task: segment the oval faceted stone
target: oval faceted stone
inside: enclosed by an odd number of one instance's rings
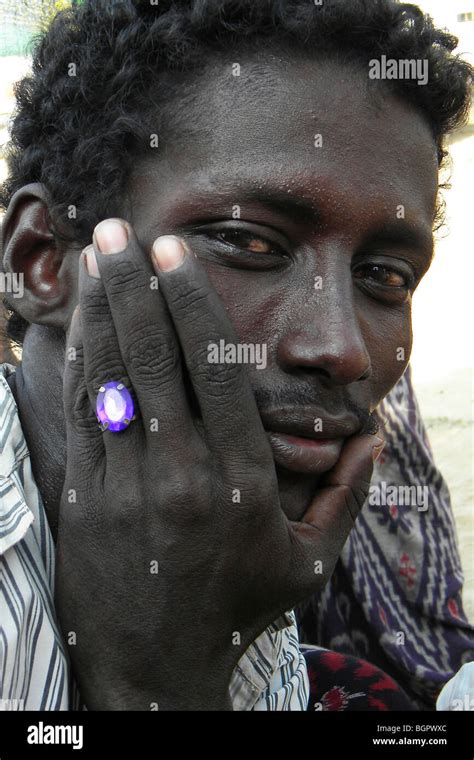
[[[110,382],[103,385],[100,390],[97,397],[96,412],[99,422],[109,430],[115,432],[125,429],[130,423],[134,415],[134,407],[133,400],[129,391],[121,382]]]

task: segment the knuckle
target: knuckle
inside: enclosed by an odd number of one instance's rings
[[[77,433],[81,434],[86,442],[85,446],[87,447],[96,434],[98,429],[98,424],[97,419],[89,406],[89,410],[85,410],[81,413],[78,409],[74,408],[72,412],[70,422]],[[82,454],[79,450],[78,455]]]
[[[94,290],[87,290],[80,293],[81,322],[86,325],[88,321],[94,320],[95,321],[107,316],[110,318],[110,308],[105,293]]]
[[[120,352],[118,347],[108,348],[105,346],[98,346],[97,352],[86,364],[86,380],[93,393],[97,394],[101,386],[106,382],[122,380],[126,383],[127,375]]]
[[[110,296],[115,297],[126,296],[132,292],[135,300],[137,291],[145,291],[148,286],[145,275],[141,268],[133,261],[125,258],[124,260],[115,262],[113,267],[106,277],[105,286],[107,291]]]
[[[340,488],[343,495],[346,507],[353,519],[355,519],[362,508],[366,499],[366,490],[361,486],[357,486],[341,485]]]
[[[141,381],[152,388],[166,382],[174,382],[178,379],[180,371],[180,361],[175,339],[151,325],[142,329],[140,334],[135,335],[128,340],[124,358],[126,366],[130,368],[130,371],[139,376]]]
[[[93,419],[92,411],[87,389],[83,381],[79,386],[72,399],[70,405],[68,405],[70,412],[70,420],[77,429],[87,431],[91,426]]]
[[[201,510],[203,504],[210,504],[212,499],[209,487],[209,471],[204,468],[195,468],[188,472],[186,478],[186,493],[190,495],[198,502],[200,502],[199,510]]]
[[[195,355],[191,362],[197,377],[208,386],[210,394],[217,399],[227,396],[229,387],[232,386],[234,394],[235,385],[238,384],[242,377],[242,369],[240,365],[236,364],[214,364],[209,362],[206,356],[201,353],[199,355]]]
[[[108,499],[110,506],[110,515],[116,529],[131,527],[135,527],[137,520],[137,513],[144,502],[143,495],[140,491],[135,481],[134,482],[135,487],[130,487],[122,482],[118,491],[116,486],[112,485],[111,489],[106,489],[109,495]]]
[[[175,284],[172,295],[173,307],[174,312],[179,316],[184,313],[188,315],[192,314],[194,319],[199,317],[199,314],[207,310],[208,302],[207,290],[202,286],[190,283],[186,281],[180,281]]]
[[[370,485],[370,480],[359,481],[356,487],[352,488],[355,503],[357,504],[358,510],[361,510],[368,496]]]
[[[179,478],[170,478],[161,484],[158,493],[158,498],[160,513],[168,521],[179,524],[197,523],[207,521],[212,507],[212,497],[209,486],[209,472],[202,468],[193,467],[189,469]]]

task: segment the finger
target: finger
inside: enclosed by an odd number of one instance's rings
[[[372,435],[360,435],[348,439],[337,464],[327,475],[300,523],[292,523],[292,528],[300,539],[307,541],[308,558],[305,570],[311,574],[314,582],[314,562],[319,561],[331,565],[335,565],[358,515],[368,496],[373,470],[374,462],[383,449],[384,442],[382,438]]]
[[[118,432],[107,430],[101,432],[96,413],[96,424],[103,437],[107,461],[107,473],[114,477],[122,476],[136,455],[137,447],[143,444],[143,433],[140,412],[121,354],[115,329],[106,294],[101,280],[93,275],[93,267],[88,266],[90,247],[81,255],[79,270],[79,300],[82,330],[82,339],[84,355],[84,376],[92,412],[97,413],[97,398],[101,388],[110,382],[122,383],[130,392],[134,401],[136,419],[132,420],[127,428]]]
[[[105,452],[102,433],[97,423],[97,418],[91,406],[84,373],[84,354],[80,310],[78,305],[73,313],[66,343],[65,364],[63,383],[63,401],[67,438],[67,460],[69,464],[73,462],[78,464],[77,471],[87,473],[87,478],[97,469],[98,465],[104,458]]]
[[[270,446],[266,437],[245,367],[240,363],[214,362],[215,356],[210,354],[210,348],[225,344],[237,347],[238,341],[223,304],[208,279],[204,270],[196,258],[178,238],[163,237],[155,241],[152,255],[159,273],[160,285],[180,341],[191,382],[199,402],[207,438],[214,454],[217,458],[226,460],[230,449],[235,463],[258,463],[263,466],[273,464]]]
[[[188,449],[197,433],[194,428],[183,382],[179,343],[167,311],[163,297],[157,288],[157,276],[153,269],[150,258],[142,250],[130,225],[122,220],[105,220],[96,227],[94,234],[94,251],[104,293],[118,343],[118,347],[139,404],[145,432],[149,445],[166,458],[166,451],[174,459]],[[100,339],[101,324],[91,325],[92,339]]]

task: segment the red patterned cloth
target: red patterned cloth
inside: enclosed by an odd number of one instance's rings
[[[320,648],[306,648],[302,646],[301,648],[306,661],[310,685],[310,696],[307,711],[411,711],[415,709],[405,692],[394,680],[381,670],[365,660]]]

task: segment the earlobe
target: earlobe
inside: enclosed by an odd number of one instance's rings
[[[2,225],[2,266],[6,297],[16,311],[29,322],[63,328],[68,324],[74,305],[74,294],[77,283],[77,268],[78,254],[61,241],[57,240],[51,227],[47,195],[43,185],[35,183],[23,187],[13,195]]]

